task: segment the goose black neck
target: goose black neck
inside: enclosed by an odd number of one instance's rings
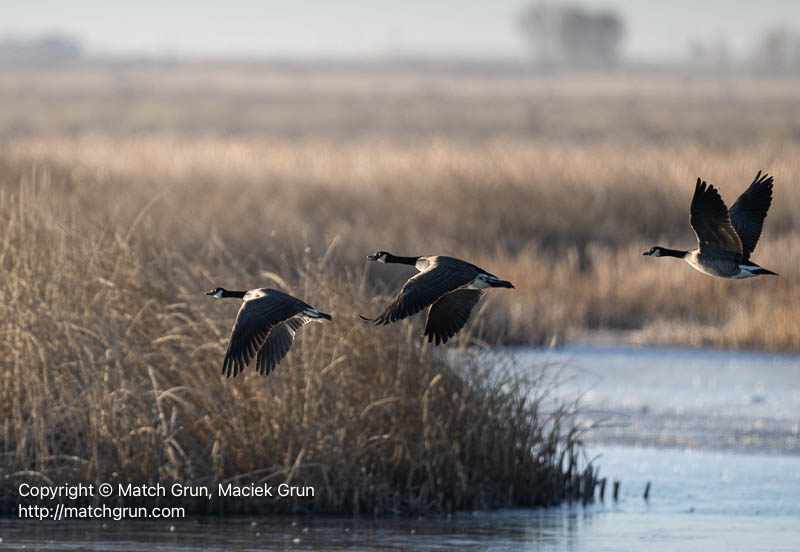
[[[390,263],[405,264],[415,266],[419,258],[420,257],[411,257],[395,256],[387,253],[386,257],[385,262]]]
[[[223,290],[221,296],[221,298],[238,298],[243,299],[247,292],[245,291],[233,291]]]
[[[684,258],[687,255],[688,251],[682,250],[675,250],[661,247],[661,256],[668,256],[680,258]]]

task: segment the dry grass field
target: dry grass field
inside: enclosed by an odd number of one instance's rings
[[[133,138],[26,139],[9,144],[4,153],[9,194],[26,179],[45,196],[66,192],[81,204],[67,211],[93,225],[138,229],[170,238],[170,245],[195,256],[214,246],[267,271],[287,253],[307,249],[319,256],[334,243],[337,274],[389,283],[376,289],[387,294],[411,274],[402,268],[367,265],[363,256],[380,248],[401,254],[445,253],[466,258],[517,284],[516,291],[490,293],[476,331],[483,339],[532,344],[579,338],[588,330],[626,330],[630,339],[652,343],[800,350],[800,277],[795,260],[800,243],[794,210],[800,202],[798,146],[748,146],[720,152],[694,145],[582,145],[504,140],[478,145],[434,140],[419,144],[342,144],[301,140],[274,143],[241,138],[183,140],[154,136]],[[749,183],[759,166],[776,176],[775,200],[754,259],[781,276],[729,282],[704,277],[679,261],[641,257],[644,250],[655,244],[691,249],[695,237],[688,225],[688,208],[696,174],[718,184],[730,204]],[[258,283],[233,273],[221,281],[231,286],[248,287]],[[198,290],[216,283],[212,273],[197,282]],[[375,294],[371,284],[364,289],[364,298]],[[383,297],[367,310],[378,312]]]
[[[2,174],[17,185],[4,185],[0,199],[0,265],[3,269],[0,391],[3,498],[0,510],[13,511],[19,482],[60,482],[180,483],[191,485],[290,483],[315,488],[315,498],[287,500],[179,500],[196,513],[323,512],[379,514],[454,510],[513,505],[544,505],[579,496],[593,472],[582,457],[573,404],[554,403],[549,394],[553,376],[541,368],[522,367],[503,373],[493,369],[491,356],[451,357],[423,346],[416,330],[405,324],[382,331],[359,322],[357,314],[376,307],[367,300],[373,294],[361,267],[347,267],[342,239],[303,240],[280,232],[281,204],[272,203],[275,220],[241,224],[259,211],[246,197],[230,201],[195,178],[179,193],[131,184],[127,177],[106,178],[89,168],[60,171],[34,163],[2,166]],[[334,323],[302,329],[288,358],[268,380],[251,373],[231,381],[218,374],[236,304],[212,300],[201,293],[214,282],[233,288],[260,285],[280,287],[334,313]],[[226,223],[236,230],[236,237],[219,232]],[[131,498],[120,500],[120,505],[138,504]],[[231,217],[239,205],[241,222]]]
[[[338,70],[244,65],[97,65],[0,72],[0,452],[7,489],[21,478],[204,482],[291,479],[323,490],[310,506],[317,510],[376,512],[442,510],[490,505],[554,503],[573,492],[580,437],[568,405],[552,405],[541,368],[492,375],[490,356],[458,361],[420,344],[420,319],[378,329],[358,323],[358,313],[375,314],[410,272],[364,262],[364,256],[381,248],[399,254],[449,254],[467,259],[516,284],[516,290],[493,292],[453,348],[474,342],[538,344],[579,338],[594,330],[623,331],[631,341],[800,351],[800,218],[800,81],[682,76],[541,77],[474,70],[452,73],[349,67]],[[776,176],[775,199],[754,259],[782,276],[728,282],[703,276],[677,260],[641,257],[648,246],[693,247],[687,210],[697,175],[720,187],[729,206],[760,168]],[[229,382],[217,374],[237,304],[211,300],[201,293],[217,284],[232,289],[277,285],[334,315],[334,323],[302,329],[287,360],[266,380],[252,374]],[[240,511],[272,508],[270,504],[239,504]],[[303,500],[281,508],[309,508]]]

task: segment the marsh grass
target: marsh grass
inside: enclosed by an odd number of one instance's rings
[[[309,247],[312,255],[323,255],[324,244],[338,243],[331,271],[366,271],[365,293],[395,290],[411,273],[400,268],[365,264],[364,254],[380,249],[409,254],[443,253],[465,258],[516,284],[516,291],[490,293],[477,320],[476,335],[487,342],[546,343],[580,338],[587,330],[627,331],[642,342],[800,351],[800,330],[795,314],[800,308],[800,277],[795,260],[800,243],[793,206],[800,203],[797,145],[750,147],[721,152],[689,144],[662,147],[593,144],[576,147],[532,141],[514,141],[475,145],[436,140],[419,145],[288,142],[273,143],[247,139],[204,139],[188,142],[169,137],[152,136],[118,141],[101,138],[14,141],[0,159],[11,182],[19,181],[34,166],[46,171],[55,191],[66,194],[79,188],[96,225],[112,219],[119,225],[149,224],[155,235],[177,237],[186,256],[209,251],[214,245],[251,270],[282,272],[289,263],[278,266],[272,261]],[[749,183],[756,167],[763,167],[776,176],[775,199],[753,259],[781,276],[732,282],[704,277],[676,260],[643,258],[641,253],[654,244],[690,249],[696,243],[686,215],[697,173],[718,184],[730,204]],[[381,303],[374,303],[367,314],[377,312]]]
[[[19,483],[58,484],[65,482],[205,485],[215,492],[218,483],[313,486],[315,497],[288,499],[179,499],[190,511],[203,513],[320,512],[381,514],[446,511],[516,505],[546,505],[577,497],[594,473],[580,455],[580,436],[573,405],[553,403],[539,368],[494,371],[492,359],[465,353],[452,356],[423,346],[416,329],[407,323],[380,330],[358,322],[357,314],[369,308],[363,270],[341,270],[336,240],[320,251],[285,245],[281,252],[239,257],[217,237],[196,250],[160,229],[169,222],[154,216],[158,197],[108,217],[92,185],[69,184],[39,166],[23,173],[17,186],[4,184],[0,198],[3,271],[0,392],[3,510],[12,512]],[[334,323],[304,327],[284,363],[266,379],[249,372],[229,381],[218,373],[229,328],[239,302],[213,301],[201,292],[215,282],[236,288],[253,282],[280,287],[335,315]],[[117,498],[119,505],[152,504],[152,499]]]

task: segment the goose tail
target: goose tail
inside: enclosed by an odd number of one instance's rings
[[[753,274],[760,275],[774,275],[778,276],[778,274],[762,267],[757,267],[759,268],[752,270]]]

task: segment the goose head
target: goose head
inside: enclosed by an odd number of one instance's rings
[[[383,263],[386,263],[387,259],[392,256],[390,253],[383,251],[378,251],[377,253],[367,256],[367,259]]]

